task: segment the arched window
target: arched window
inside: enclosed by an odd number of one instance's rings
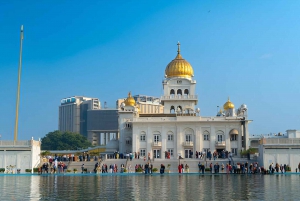
[[[146,141],[146,132],[142,131],[140,135],[140,141]]]
[[[170,92],[170,97],[173,98],[174,98],[175,94],[175,90],[173,89],[171,89]]]
[[[187,95],[185,96],[189,95],[189,90],[187,89],[184,90],[184,95]]]
[[[157,143],[161,141],[161,135],[159,131],[155,131],[154,133],[153,131],[153,139],[154,143]]]
[[[192,142],[193,140],[193,133],[194,133],[192,129],[189,128],[185,130],[185,141],[188,142]]]
[[[174,140],[174,136],[173,132],[169,131],[167,134],[167,140],[169,141],[173,141]]]
[[[220,130],[216,132],[217,140],[219,142],[225,141],[225,139],[224,132]]]
[[[205,141],[209,141],[210,139],[210,133],[208,131],[204,131],[203,134],[203,140]]]
[[[174,114],[175,112],[175,107],[173,106],[171,106],[170,111],[171,114]]]
[[[229,133],[230,137],[230,140],[233,141],[237,141],[238,137],[237,139],[238,134],[238,130],[236,129],[232,129]]]
[[[177,90],[177,95],[180,96],[182,96],[182,90],[180,89]]]
[[[176,112],[178,113],[182,113],[182,107],[179,105],[177,108]]]

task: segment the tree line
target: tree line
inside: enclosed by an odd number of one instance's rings
[[[63,132],[56,130],[57,131],[50,132],[44,137],[41,140],[41,149],[44,150],[76,150],[79,148],[84,149],[92,146],[91,142],[88,141],[86,137],[78,133],[68,132]]]

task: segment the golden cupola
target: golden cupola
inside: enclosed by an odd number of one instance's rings
[[[228,100],[223,106],[224,110],[233,109],[234,107],[234,105],[230,100],[228,96]]]
[[[124,101],[126,107],[127,106],[135,106],[136,103],[133,97],[132,97],[130,92],[129,91],[127,99]]]
[[[190,78],[194,76],[193,68],[192,67],[189,62],[188,62],[184,59],[182,57],[180,53],[180,44],[178,41],[178,53],[175,59],[172,60],[167,66],[165,70],[165,75],[167,78],[174,77],[179,77]]]

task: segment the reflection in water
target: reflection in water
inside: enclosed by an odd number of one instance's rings
[[[40,178],[37,176],[30,176],[30,185],[26,184],[29,186],[30,186],[30,194],[29,196],[30,200],[39,200],[41,196],[40,193]]]
[[[171,174],[147,176],[143,174],[136,174],[133,176],[112,175],[102,176],[90,174],[85,176],[79,175],[73,175],[44,175],[40,176],[3,175],[0,176],[0,193],[1,200],[158,200],[240,200],[284,200],[288,198],[290,200],[298,200],[298,195],[299,175],[222,175],[199,175],[195,174],[185,175]]]

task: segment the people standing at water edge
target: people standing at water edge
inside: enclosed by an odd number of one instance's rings
[[[182,167],[180,163],[178,166],[178,173],[182,173]]]
[[[161,163],[160,173],[163,174],[165,170],[165,166],[162,164]]]
[[[81,168],[82,170],[82,174],[84,171],[84,164],[82,164]]]
[[[186,163],[185,167],[186,173],[189,173],[189,167]]]
[[[152,174],[153,168],[153,164],[151,163],[149,167],[149,171],[151,172],[148,172]]]

